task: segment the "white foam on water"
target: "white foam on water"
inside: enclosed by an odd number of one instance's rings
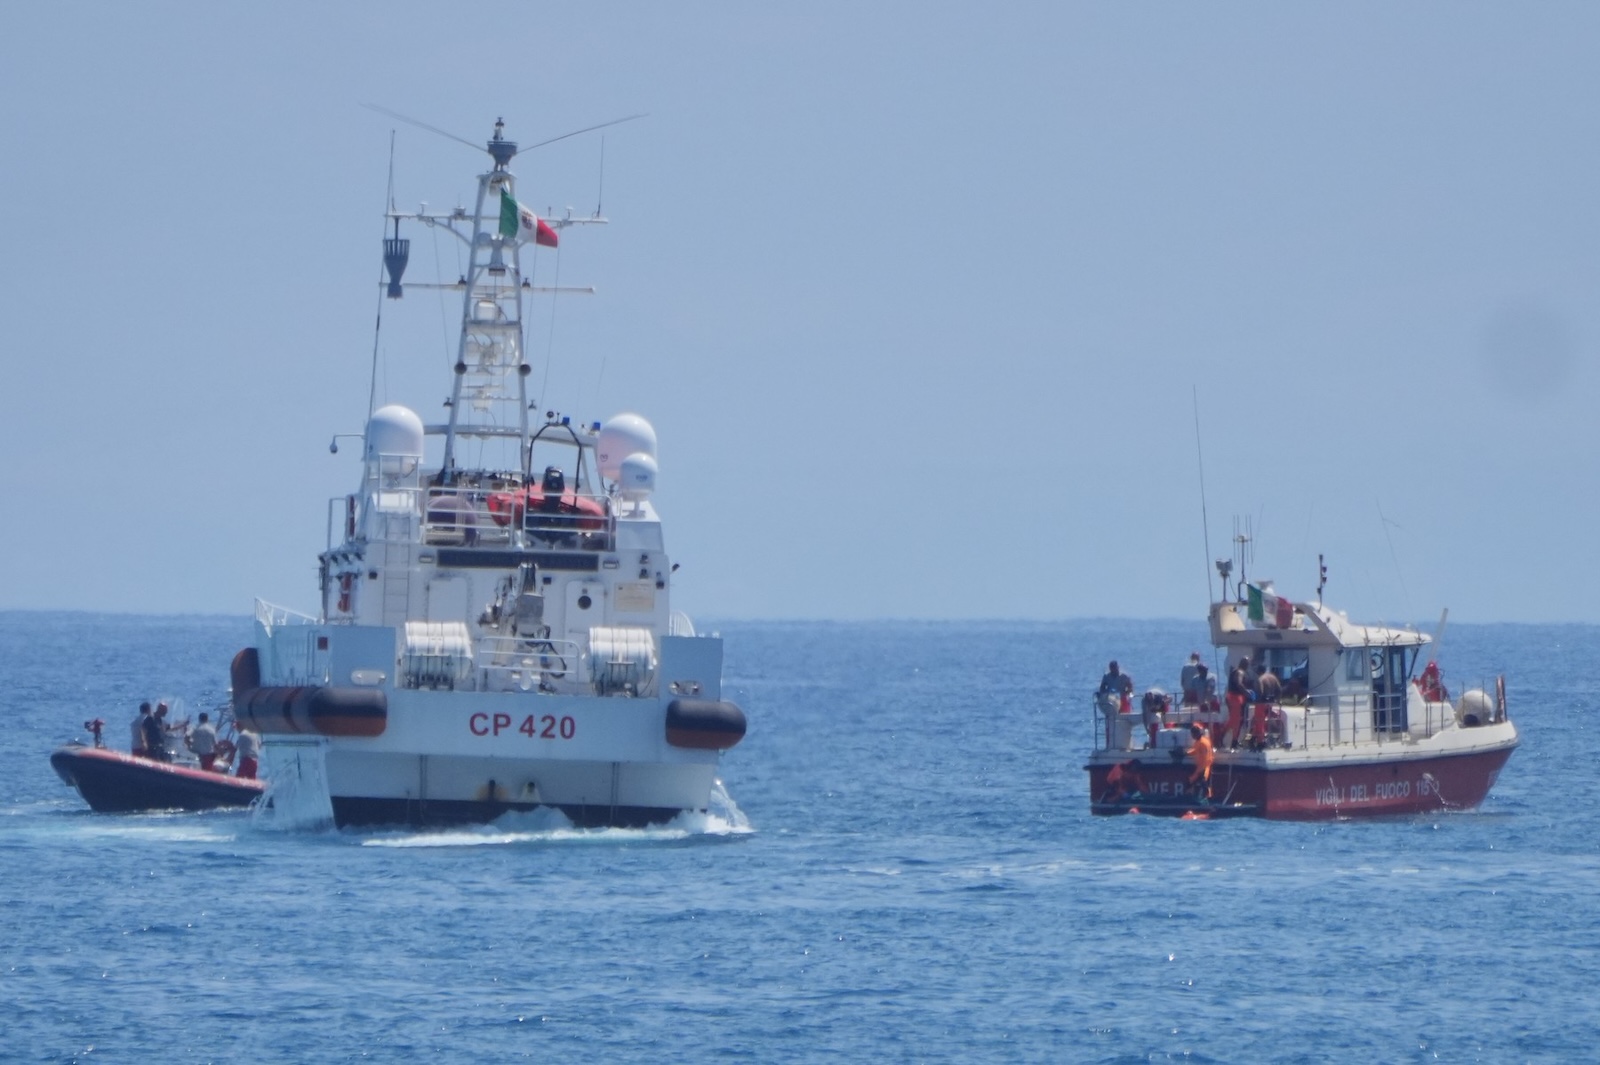
[[[682,826],[689,834],[727,836],[753,834],[755,829],[747,817],[726,790],[722,781],[718,779],[714,781],[706,812],[685,811],[670,822],[668,827],[675,825]]]
[[[85,841],[127,840],[145,842],[195,842],[222,843],[235,841],[245,823],[242,811],[211,811],[204,813],[171,811],[161,812],[117,814],[86,813],[82,816],[51,820],[31,827],[30,834],[68,837]]]
[[[578,828],[560,811],[547,807],[525,812],[509,812],[488,825],[365,836],[361,841],[361,846],[399,848],[430,847],[464,847],[538,843],[574,843],[669,842],[700,836],[729,836],[751,834],[755,831],[719,781],[715,782],[706,812],[685,811],[663,825],[640,828]]]
[[[272,831],[303,832],[329,831],[335,826],[326,773],[324,740],[274,737],[262,750],[268,786],[265,795],[253,805],[255,827]]]

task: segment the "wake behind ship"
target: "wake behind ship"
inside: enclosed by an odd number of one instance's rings
[[[319,557],[320,609],[315,617],[257,601],[255,644],[236,655],[231,672],[238,721],[263,733],[274,786],[323,793],[337,825],[482,823],[513,810],[555,807],[580,826],[649,824],[708,807],[722,752],[740,741],[747,725],[741,709],[721,697],[721,639],[698,635],[688,617],[670,608],[672,565],[652,497],[658,469],[656,433],[638,414],[582,424],[555,412],[532,418],[522,313],[535,290],[522,268],[526,249],[558,245],[560,231],[604,218],[541,219],[519,203],[509,164],[518,152],[497,121],[473,212],[389,214],[395,235],[384,242],[389,298],[412,286],[461,294],[461,319],[445,421],[428,425],[407,406],[383,405],[367,418],[358,489],[329,503],[327,548]],[[403,221],[450,232],[464,244],[468,267],[458,282],[403,284],[410,242],[398,232]]]

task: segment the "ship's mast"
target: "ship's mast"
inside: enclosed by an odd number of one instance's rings
[[[495,166],[480,176],[463,298],[462,321],[444,444],[441,483],[449,484],[455,479],[455,448],[458,436],[505,437],[512,433],[509,417],[498,424],[493,416],[514,401],[516,408],[515,431],[520,444],[521,463],[525,465],[530,448],[526,383],[531,369],[524,359],[522,330],[523,294],[519,233],[502,234],[500,224],[500,193],[515,200],[515,176],[506,168],[518,151],[517,144],[503,138],[503,120],[497,120],[493,137],[486,146]]]

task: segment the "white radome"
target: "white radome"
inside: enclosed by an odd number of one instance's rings
[[[599,433],[595,453],[601,477],[615,482],[620,479],[624,460],[637,453],[655,459],[657,455],[657,437],[653,427],[644,417],[631,413],[621,413],[606,421]]]
[[[618,480],[620,495],[624,500],[637,501],[648,499],[655,489],[659,465],[653,457],[642,452],[634,452],[621,461]]]
[[[409,467],[402,470],[391,470],[386,472],[409,472],[424,455],[424,428],[420,417],[409,408],[399,405],[387,405],[374,412],[369,419],[365,436],[364,462],[371,464],[383,459],[389,460],[389,464]]]

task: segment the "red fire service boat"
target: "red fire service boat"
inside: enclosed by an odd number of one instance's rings
[[[1109,674],[1095,698],[1095,746],[1088,758],[1091,810],[1097,814],[1145,813],[1192,817],[1253,816],[1274,819],[1311,820],[1472,809],[1484,799],[1520,740],[1506,712],[1504,678],[1451,699],[1436,663],[1422,654],[1433,638],[1414,629],[1355,624],[1319,601],[1304,604],[1275,596],[1270,583],[1250,584],[1240,579],[1232,599],[1212,604],[1208,618],[1217,664],[1215,675],[1193,658],[1176,696],[1151,688],[1135,705],[1131,686]],[[1217,562],[1226,590],[1233,564]],[[1210,761],[1209,788],[1202,767]]]

